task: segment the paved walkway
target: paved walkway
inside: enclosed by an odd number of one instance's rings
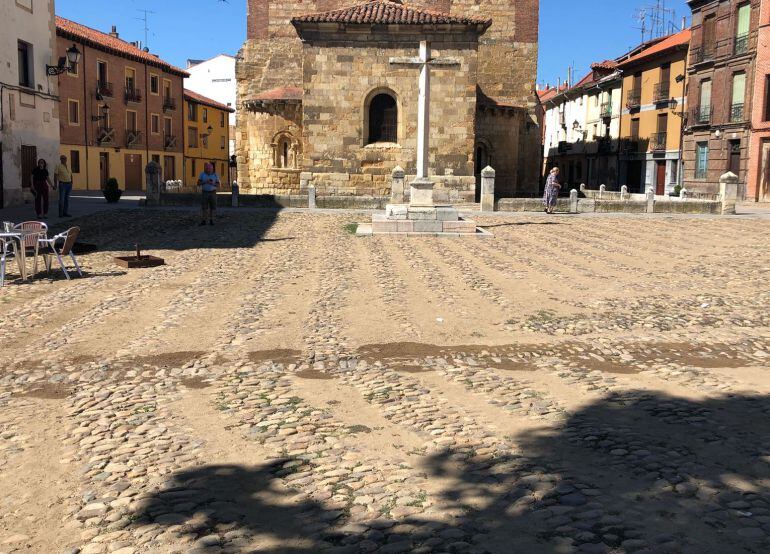
[[[70,200],[70,212],[73,217],[81,217],[103,211],[139,207],[139,202],[145,198],[144,193],[140,191],[126,191],[119,202],[115,204],[108,204],[104,198],[101,192],[91,191],[74,191]],[[0,220],[17,222],[35,219],[34,204],[30,203],[25,205],[9,207],[0,209]],[[69,218],[59,218],[57,199],[53,198],[49,207],[49,216],[46,222],[51,226],[58,223],[65,222]]]

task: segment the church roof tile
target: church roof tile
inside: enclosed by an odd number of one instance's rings
[[[454,15],[407,6],[396,0],[373,0],[368,2],[340,9],[306,15],[293,18],[291,23],[332,23],[365,24],[418,25],[444,24],[469,25],[482,25],[488,28],[492,23],[491,19]]]

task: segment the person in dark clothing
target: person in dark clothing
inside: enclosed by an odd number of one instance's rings
[[[52,187],[46,161],[39,158],[36,168],[32,171],[31,182],[32,191],[35,195],[35,206],[36,214],[38,219],[46,219],[49,206],[49,189]]]

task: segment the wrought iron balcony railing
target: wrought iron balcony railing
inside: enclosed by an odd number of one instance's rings
[[[168,96],[165,96],[163,100],[163,111],[173,111],[177,109],[177,105],[176,98]]]
[[[662,103],[671,101],[670,94],[670,83],[659,83],[654,86],[653,97],[655,103]]]
[[[114,143],[115,139],[115,129],[111,127],[102,126],[97,129],[96,139],[99,144],[109,144]]]
[[[744,106],[743,102],[738,104],[732,104],[730,112],[730,123],[737,123],[745,121]]]
[[[710,124],[711,120],[711,111],[712,111],[710,106],[698,106],[691,110],[690,115],[689,122],[690,126],[702,125],[706,125]]]
[[[126,130],[126,146],[129,147],[134,146],[141,143],[142,135],[141,131],[135,130]]]
[[[612,104],[611,102],[607,102],[601,104],[600,112],[603,119],[607,119],[612,117],[613,113],[612,112]]]
[[[701,47],[696,47],[691,50],[691,63],[692,65],[710,62],[715,60],[715,49],[711,46],[706,47],[700,46]]]
[[[165,134],[164,137],[164,148],[167,149],[171,149],[176,147],[177,145],[177,137],[174,135],[169,134]]]
[[[655,152],[665,151],[667,148],[667,132],[659,132],[654,134],[650,138],[649,145],[650,151]]]
[[[733,47],[733,55],[737,56],[742,55],[748,53],[749,49],[749,34],[745,33],[734,38]]]
[[[641,105],[641,89],[633,89],[628,92],[626,102],[628,110],[629,109],[639,108]]]
[[[125,98],[126,102],[139,103],[142,101],[142,93],[140,89],[133,87],[125,87]]]
[[[104,97],[113,98],[113,84],[105,81],[97,81],[97,87],[96,89],[98,94]]]

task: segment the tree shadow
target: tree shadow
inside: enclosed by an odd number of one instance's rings
[[[262,240],[278,218],[283,207],[275,203],[258,211],[219,210],[215,216],[215,225],[201,225],[200,209],[195,207],[186,208],[118,209],[104,211],[72,219],[65,223],[60,222],[51,228],[50,234],[63,231],[68,227],[77,226],[81,229],[78,240],[96,245],[100,251],[133,251],[138,243],[143,251],[164,250],[185,250],[202,248],[213,249],[251,248]]]
[[[392,520],[378,513],[353,521],[305,495],[292,496],[290,503],[280,482],[285,460],[257,468],[209,466],[176,473],[173,485],[151,497],[137,517],[137,524],[156,523],[172,526],[192,541],[217,532],[223,548],[235,551],[286,552],[440,552],[661,554],[746,553],[767,552],[770,545],[770,399],[766,396],[732,396],[696,401],[655,393],[634,391],[605,397],[564,418],[559,424],[525,432],[499,444],[479,439],[488,453],[479,455],[476,448],[450,449],[424,457],[423,471],[443,489],[433,498],[442,509]],[[251,534],[270,536],[275,542],[253,550],[237,550],[246,546],[228,542],[224,525],[246,529]]]

